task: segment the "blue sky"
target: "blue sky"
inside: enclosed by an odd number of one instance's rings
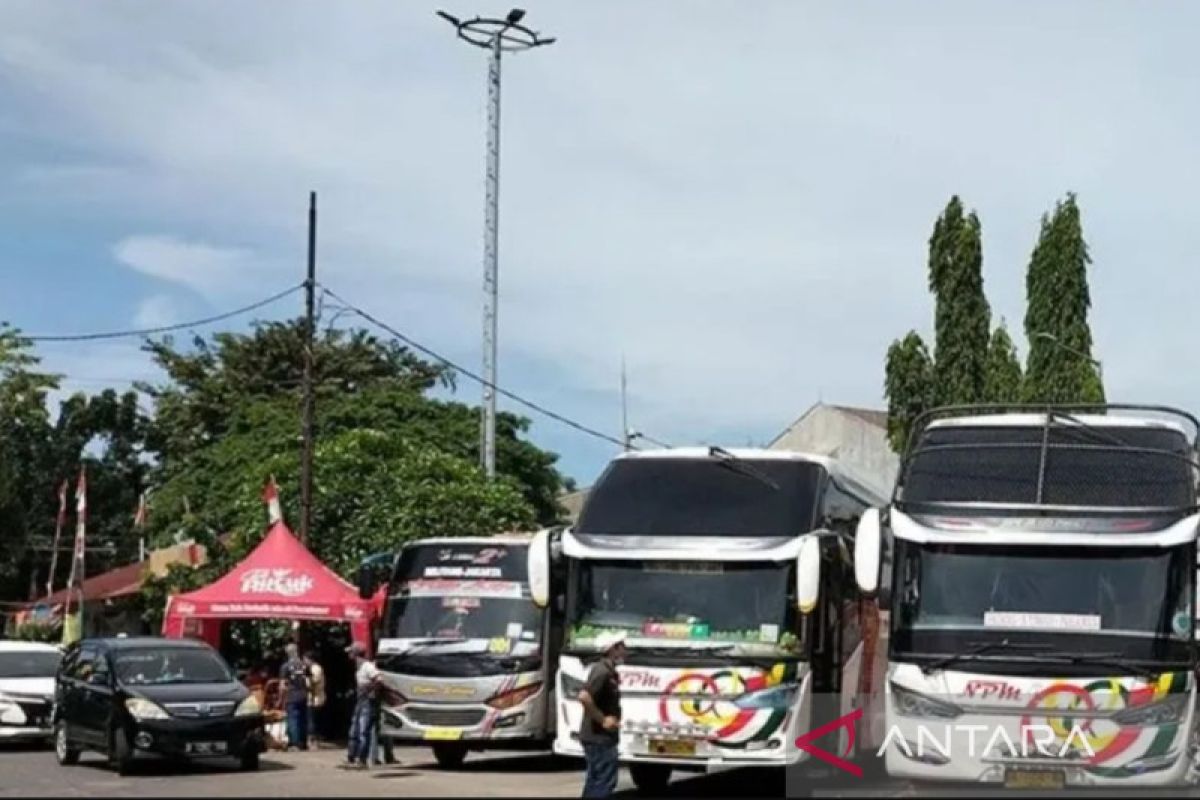
[[[892,338],[933,322],[925,275],[926,244],[935,216],[955,191],[983,218],[985,283],[996,319],[1006,318],[1022,349],[1024,272],[1042,214],[1069,190],[1078,192],[1092,254],[1093,328],[1111,399],[1195,405],[1191,277],[1200,242],[1193,201],[1200,170],[1194,34],[1200,13],[1192,4],[951,2],[757,3],[617,0],[609,3],[528,5],[528,22],[559,42],[505,61],[501,234],[501,384],[617,435],[621,355],[629,362],[631,424],[674,443],[767,441],[815,400],[881,407],[882,356]],[[474,367],[479,361],[485,55],[455,41],[449,28],[421,3],[213,2],[52,4],[9,0],[0,36],[0,316],[35,334],[184,321],[246,303],[302,278],[306,192],[320,192],[322,281],[428,344]],[[135,342],[43,347],[47,363],[86,390],[153,374]],[[539,419],[532,434],[586,484],[614,449]],[[447,11],[503,15],[508,6],[481,1]]]

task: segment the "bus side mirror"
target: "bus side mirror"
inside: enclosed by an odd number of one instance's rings
[[[527,559],[527,570],[531,597],[536,607],[544,609],[549,604],[551,592],[550,534],[549,530],[541,530],[534,535],[529,545]]]
[[[367,560],[359,565],[357,577],[358,592],[361,599],[366,600],[372,599],[375,595],[378,589],[375,566]]]
[[[796,584],[796,593],[797,603],[801,612],[806,614],[812,612],[816,607],[819,594],[821,563],[821,546],[819,538],[815,535],[809,535],[803,541],[797,562]]]
[[[880,511],[876,508],[869,508],[863,512],[858,524],[855,541],[854,564],[856,582],[860,592],[867,596],[872,596],[878,591],[881,571],[881,557],[882,537]]]

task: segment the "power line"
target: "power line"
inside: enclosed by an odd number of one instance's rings
[[[324,291],[359,316],[391,334],[404,343],[484,386],[491,388],[496,393],[502,395],[525,407],[574,429],[624,448],[625,442],[617,438],[585,425],[487,381],[482,377],[416,341],[343,298],[329,288],[322,286]]]
[[[301,283],[249,305],[220,314],[196,320],[171,325],[148,328],[96,333],[65,335],[43,335],[29,336],[19,335],[18,338],[33,342],[65,342],[90,341],[134,337],[144,337],[149,335],[172,332],[211,324],[250,312],[275,302],[301,289],[305,285]]]

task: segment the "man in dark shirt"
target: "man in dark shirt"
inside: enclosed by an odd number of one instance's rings
[[[288,747],[307,751],[308,737],[307,727],[309,686],[308,683],[308,667],[299,657],[297,644],[289,643],[286,648],[287,660],[281,669],[280,675],[285,693],[285,704],[287,723]]]
[[[586,767],[583,797],[608,797],[615,791],[618,774],[618,750],[620,719],[620,688],[617,668],[626,655],[625,634],[609,633],[597,637],[598,648],[603,655],[590,669],[585,685],[578,695],[584,711],[580,731],[580,740],[584,748]]]

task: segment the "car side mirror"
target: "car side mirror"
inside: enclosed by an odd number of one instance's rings
[[[376,594],[378,587],[378,583],[376,575],[376,569],[374,565],[368,561],[365,561],[359,565],[357,577],[358,592],[361,599],[366,600],[372,599]]]
[[[105,686],[109,685],[109,676],[105,673],[93,672],[88,676],[87,683],[94,686]]]
[[[808,535],[804,540],[797,560],[796,585],[796,593],[797,605],[802,613],[810,613],[815,609],[819,595],[821,564],[821,545],[820,538],[815,535]]]
[[[878,592],[881,572],[882,550],[882,529],[879,508],[868,508],[862,515],[858,524],[855,540],[854,565],[856,582],[861,593],[869,597],[873,596]]]

